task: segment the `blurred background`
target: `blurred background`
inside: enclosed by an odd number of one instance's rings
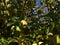
[[[60,0],[0,0],[0,45],[60,45]]]

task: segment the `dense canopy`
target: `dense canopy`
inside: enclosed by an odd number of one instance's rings
[[[0,0],[0,45],[60,45],[60,0]]]

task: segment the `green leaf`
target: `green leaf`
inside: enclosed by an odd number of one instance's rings
[[[35,38],[35,34],[31,33],[30,36],[30,37],[34,39]]]
[[[53,0],[49,0],[50,3],[53,3],[55,1]]]

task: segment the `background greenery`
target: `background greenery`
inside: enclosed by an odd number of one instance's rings
[[[49,8],[49,12],[46,14],[47,13],[43,13],[42,8],[46,7],[44,6],[41,8],[37,8],[35,13],[34,14],[31,12],[34,12],[34,9],[38,6],[36,4],[36,0],[0,0],[0,45],[60,45],[60,0],[57,0],[53,1],[55,0],[51,0],[45,1],[47,0],[43,1],[45,0],[41,0],[41,3],[47,4],[45,5]],[[37,16],[40,15],[40,18]]]

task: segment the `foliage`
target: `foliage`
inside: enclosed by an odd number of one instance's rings
[[[34,13],[33,13],[35,8],[36,8],[36,1],[34,0],[0,0],[0,45],[33,45],[33,43],[36,43],[37,45],[41,44],[39,45],[58,45],[60,42],[59,35],[60,37],[60,1],[58,0],[56,1],[52,0],[48,0],[47,2],[43,1],[45,2],[42,1],[42,3],[46,3],[49,10],[49,12],[47,14],[43,13],[42,9],[40,8],[36,9],[37,10],[35,15]]]

